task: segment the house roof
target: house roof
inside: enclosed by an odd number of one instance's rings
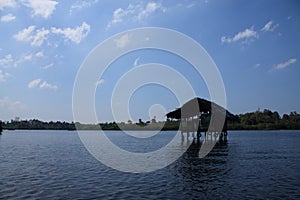
[[[211,113],[212,110],[218,114],[224,114],[225,111],[226,113],[226,118],[235,118],[235,115],[234,115],[227,110],[221,106],[213,102],[197,97],[198,98],[194,98],[185,103],[181,108],[178,108],[175,110],[166,114],[167,118],[177,119],[186,118],[187,118],[199,115],[199,113]]]

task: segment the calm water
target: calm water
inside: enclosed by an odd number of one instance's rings
[[[228,142],[216,145],[212,152],[206,157],[202,159],[197,158],[199,145],[195,144],[180,158],[176,162],[165,168],[152,173],[140,174],[123,173],[107,167],[92,157],[83,146],[76,132],[66,131],[5,131],[0,137],[0,199],[43,199],[47,198],[56,199],[187,199],[227,199],[254,198],[281,199],[285,198],[294,199],[300,199],[300,131],[239,131],[229,132]],[[145,143],[129,139],[120,132],[108,132],[112,141],[120,144],[123,148],[138,152]],[[163,132],[159,135],[151,138],[151,148],[163,146],[173,132]]]

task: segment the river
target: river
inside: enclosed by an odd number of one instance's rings
[[[97,160],[87,151],[75,131],[50,131],[43,130],[29,131],[18,130],[14,131],[4,131],[0,138],[0,199],[205,199],[285,199],[300,199],[300,131],[229,131],[227,142],[217,144],[211,152],[204,158],[197,157],[197,142],[196,148],[192,148],[172,164],[162,169],[153,172],[136,174],[132,173],[124,173],[108,167]],[[132,151],[141,152],[141,143],[131,139],[119,131],[108,131],[109,138],[123,148]],[[164,131],[151,138],[153,144],[148,150],[165,145],[166,140],[175,133],[171,131]]]

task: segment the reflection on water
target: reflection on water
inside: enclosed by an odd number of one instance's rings
[[[192,140],[192,141],[190,146],[186,152],[177,162],[170,166],[171,173],[180,179],[180,182],[183,182],[185,190],[183,191],[182,195],[189,198],[198,196],[197,198],[201,197],[206,198],[210,197],[214,197],[214,191],[224,185],[224,178],[227,174],[228,170],[226,166],[228,151],[228,145],[227,140],[220,140],[216,142],[214,147],[210,153],[204,158],[199,158],[199,152],[203,143],[207,142],[209,141],[197,140]],[[197,193],[198,195],[192,195]],[[199,190],[201,193],[199,194]]]

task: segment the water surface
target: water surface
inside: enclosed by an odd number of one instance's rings
[[[174,163],[163,169],[151,173],[141,174],[124,173],[107,167],[91,156],[82,144],[76,132],[70,131],[23,131],[5,131],[0,137],[0,199],[43,199],[47,198],[56,199],[88,199],[92,198],[105,199],[200,199],[204,198],[215,199],[259,198],[278,199],[286,198],[293,199],[300,199],[300,131],[229,131],[228,142],[218,143],[210,154],[202,159],[198,159],[198,153],[201,143],[196,143],[181,157]],[[156,136],[149,139],[133,139],[117,131],[111,131],[107,133],[112,141],[125,149],[136,152],[149,151],[164,146],[175,132],[163,132]]]

